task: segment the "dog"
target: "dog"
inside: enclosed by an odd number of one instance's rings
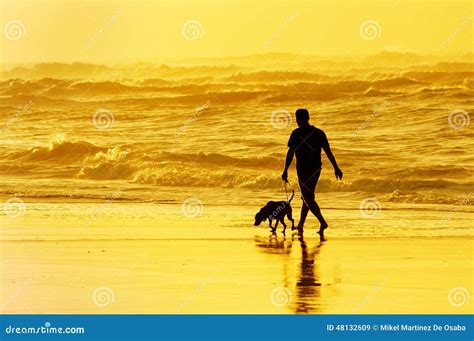
[[[255,216],[254,226],[258,226],[264,221],[269,220],[269,226],[272,232],[275,232],[280,221],[283,226],[283,232],[284,234],[287,226],[284,221],[285,214],[292,223],[292,231],[294,228],[294,220],[292,216],[292,209],[290,204],[295,194],[293,189],[290,199],[287,201],[270,201],[263,207],[260,210]],[[276,220],[276,223],[274,227],[272,225],[272,220]]]

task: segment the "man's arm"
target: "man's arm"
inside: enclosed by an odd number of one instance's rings
[[[336,178],[341,179],[342,179],[343,175],[343,173],[338,166],[338,165],[334,156],[330,148],[329,144],[323,147],[324,150],[334,169]]]
[[[288,180],[288,176],[287,172],[292,162],[294,156],[295,150],[295,148],[293,148],[289,147],[286,157],[285,166],[284,170],[282,174],[282,181],[283,179],[286,183]]]

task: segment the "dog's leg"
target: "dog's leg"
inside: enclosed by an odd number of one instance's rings
[[[283,226],[283,234],[285,234],[285,231],[287,226],[285,222],[284,221],[284,217],[282,217],[281,220],[280,220]]]
[[[272,221],[270,218],[269,220],[269,225],[270,229],[274,230],[273,229],[272,225]]]
[[[277,225],[278,227],[279,220],[276,220],[276,224],[275,225],[272,229],[272,230],[274,233],[277,229]]]
[[[292,225],[292,230],[294,230],[295,229],[294,224],[294,220],[292,216],[292,212],[291,207],[287,214],[288,219],[291,221]]]

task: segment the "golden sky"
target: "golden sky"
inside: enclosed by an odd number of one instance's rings
[[[128,61],[161,61],[198,57],[234,56],[268,52],[285,52],[320,55],[349,55],[370,54],[386,50],[431,54],[454,55],[473,52],[473,1],[415,1],[401,0],[379,1],[268,1],[255,0],[223,1],[81,1],[73,0],[45,1],[1,0],[3,33],[1,41],[2,62],[75,61],[101,62]]]

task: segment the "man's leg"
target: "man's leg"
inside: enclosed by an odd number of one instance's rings
[[[324,218],[318,205],[315,200],[315,196],[314,192],[320,175],[320,171],[315,172],[305,173],[299,174],[299,179],[300,187],[304,203],[302,208],[301,215],[302,219],[304,216],[303,225],[309,209],[316,217],[320,223],[320,232],[324,230],[328,225]],[[300,220],[299,226],[303,227]]]
[[[319,220],[320,224],[320,231],[324,230],[328,225],[324,218],[318,205],[316,201],[315,202],[314,192],[312,193],[307,193],[307,194],[303,196],[305,201],[308,208],[316,217]]]
[[[305,203],[303,197],[302,198],[302,205],[301,209],[300,218],[297,228],[300,230],[302,230],[304,226],[305,221],[309,210],[308,206]]]

